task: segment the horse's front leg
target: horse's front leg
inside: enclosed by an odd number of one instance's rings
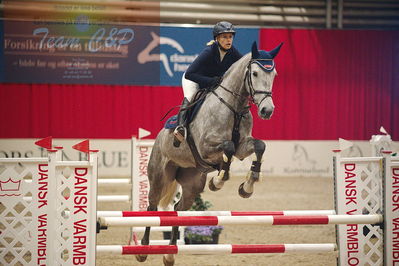
[[[177,245],[177,242],[179,234],[179,226],[172,226],[171,237],[169,243],[169,245]],[[179,202],[174,206],[174,210],[177,211],[184,210],[188,210],[191,206],[192,204],[191,202],[191,205],[186,203],[188,201],[185,201],[181,198]],[[175,255],[173,254],[166,254],[163,256],[163,260],[164,266],[173,266],[175,261]]]
[[[151,227],[146,227],[144,235],[141,241],[141,245],[149,245],[150,239],[150,233]],[[147,255],[145,254],[139,254],[135,256],[138,262],[143,262],[147,259]],[[147,211],[157,211],[157,206],[155,205],[151,205],[151,204],[147,207]]]
[[[232,159],[232,158],[235,153],[235,147],[233,142],[231,141],[224,141],[221,146],[221,147],[223,151],[223,160],[220,166],[220,169],[218,175],[212,178],[209,182],[208,186],[211,191],[216,191],[220,190],[223,186],[225,181],[229,180],[229,172]]]
[[[253,194],[253,190],[254,183],[260,180],[261,175],[261,171],[262,157],[264,153],[266,146],[264,142],[260,140],[251,138],[247,138],[245,142],[241,144],[236,154],[238,158],[242,159],[251,154],[254,153],[254,158],[250,170],[247,175],[245,182],[240,185],[238,191],[240,196],[244,198],[249,198]]]

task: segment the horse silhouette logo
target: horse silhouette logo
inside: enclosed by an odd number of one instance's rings
[[[355,144],[349,148],[347,152],[347,156],[350,157],[363,157],[363,153],[361,149],[358,145]]]
[[[167,55],[163,53],[157,54],[151,54],[151,51],[157,47],[161,45],[168,45],[174,48],[181,53],[185,53],[183,48],[176,40],[166,37],[162,37],[153,32],[151,32],[152,39],[149,43],[138,55],[137,59],[140,64],[144,64],[148,62],[161,61],[169,77],[173,77],[175,75],[174,74],[171,69],[169,62],[168,56]]]
[[[295,144],[294,149],[294,151],[292,157],[293,161],[300,167],[309,167],[311,168],[315,166],[317,162],[314,160],[310,159],[307,151],[303,146],[299,144]]]

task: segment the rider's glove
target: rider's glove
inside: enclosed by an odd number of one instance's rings
[[[211,83],[210,88],[213,88],[220,84],[222,81],[223,77],[215,76],[217,77],[213,77],[213,79]]]

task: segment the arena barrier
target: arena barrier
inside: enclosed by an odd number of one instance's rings
[[[104,250],[116,250],[113,246],[96,248],[95,241],[96,237],[97,165],[97,155],[92,151],[87,162],[64,162],[59,160],[56,151],[51,150],[48,160],[38,159],[0,160],[0,194],[3,206],[0,212],[0,221],[4,228],[1,233],[0,264],[6,265],[19,263],[23,265],[36,264],[61,265],[74,265],[78,264],[95,265],[95,253],[98,248],[101,255]],[[391,265],[399,259],[397,248],[399,240],[396,223],[399,219],[398,208],[398,199],[399,162],[392,159],[389,153],[384,153],[384,157],[356,158],[341,158],[338,150],[334,157],[334,171],[336,190],[336,210],[339,215],[353,216],[356,220],[358,216],[373,217],[373,221],[360,221],[361,223],[382,221],[380,216],[384,217],[385,232],[377,225],[356,225],[350,217],[346,218],[350,224],[338,225],[337,241],[341,265],[384,265]],[[22,197],[32,197],[31,203],[27,203]],[[171,246],[172,250],[182,250],[182,246]],[[321,215],[324,222],[332,215]],[[225,216],[229,218],[240,218],[248,216]],[[383,189],[382,177],[385,177],[385,192]],[[187,218],[183,217],[166,216],[165,218]],[[32,179],[30,185],[23,180]],[[277,216],[266,218],[275,220]],[[188,245],[183,250],[191,249]],[[10,223],[10,217],[15,218]],[[311,219],[307,215],[304,219]],[[385,236],[385,246],[383,240]],[[145,247],[151,249],[157,248]]]

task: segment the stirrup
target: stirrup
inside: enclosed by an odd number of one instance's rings
[[[180,147],[181,142],[183,142],[185,138],[186,134],[186,128],[183,126],[179,126],[174,130],[173,134],[174,134],[173,146],[177,148]]]
[[[181,125],[176,127],[173,133],[176,138],[181,142],[183,142],[185,140],[187,132],[186,128],[183,126]]]

